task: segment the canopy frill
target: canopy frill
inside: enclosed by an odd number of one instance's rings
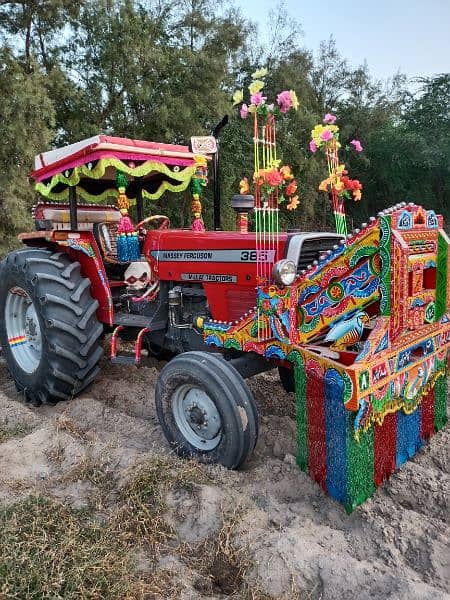
[[[30,175],[36,182],[36,190],[43,196],[51,200],[62,201],[69,199],[69,188],[76,186],[78,198],[88,201],[99,202],[117,198],[116,173],[120,170],[130,178],[126,194],[132,202],[139,188],[144,199],[157,200],[165,191],[180,192],[187,188],[196,169],[195,157],[187,146],[166,144],[99,135],[68,146],[40,154],[35,157],[35,169]]]

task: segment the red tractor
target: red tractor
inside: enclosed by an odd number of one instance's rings
[[[36,231],[19,235],[25,247],[8,255],[0,265],[0,341],[11,376],[25,399],[35,405],[73,398],[96,379],[103,351],[102,335],[111,330],[111,360],[116,363],[139,365],[142,347],[155,356],[177,356],[162,369],[156,388],[156,408],[165,435],[176,452],[235,468],[244,462],[255,446],[258,430],[257,410],[244,378],[278,365],[283,386],[293,389],[292,371],[285,362],[231,349],[214,352],[206,345],[202,331],[204,322],[235,322],[256,305],[257,267],[273,272],[277,285],[290,284],[295,276],[338,243],[342,236],[328,233],[305,233],[295,230],[279,234],[261,255],[256,234],[246,231],[244,214],[252,209],[252,196],[238,196],[233,199],[240,225],[240,231],[220,231],[216,144],[213,137],[196,141],[204,153],[202,160],[187,146],[160,144],[99,135],[78,143],[38,155],[32,175],[41,198],[32,210]],[[180,193],[196,182],[197,190],[204,183],[206,159],[215,162],[215,231],[203,230],[199,198],[194,201],[195,225],[192,229],[172,229],[165,215],[145,215],[144,209],[165,192]],[[135,204],[138,224],[129,229],[128,204]],[[119,351],[123,340],[134,341],[135,349],[131,355]],[[103,203],[107,200],[117,200],[119,207]]]

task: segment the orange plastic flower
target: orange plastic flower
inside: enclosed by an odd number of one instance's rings
[[[358,201],[361,200],[361,195],[362,197],[361,190],[359,189],[355,189],[353,192],[353,197],[354,201]]]
[[[291,197],[289,204],[288,202],[287,207],[286,205],[287,210],[292,210],[296,209],[299,203],[299,200],[298,195]]]
[[[328,186],[331,182],[330,183],[330,178],[329,178],[322,180],[322,182],[320,184],[318,189],[321,191],[327,192],[328,190]]]
[[[262,169],[261,170],[254,172],[253,179],[254,183],[257,184],[262,185],[264,182],[265,178],[266,170]]]
[[[239,184],[240,188],[240,194],[242,195],[246,195],[249,193],[250,189],[249,183],[247,177],[244,177],[240,182]]]
[[[297,184],[296,180],[292,180],[288,185],[285,192],[287,196],[291,196],[296,192],[297,188]]]
[[[289,181],[293,179],[293,175],[290,167],[286,165],[281,167],[280,172],[284,180],[285,181]]]

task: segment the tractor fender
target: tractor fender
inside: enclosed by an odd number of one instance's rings
[[[19,238],[25,245],[32,246],[56,248],[68,254],[72,261],[80,264],[82,275],[91,282],[91,294],[93,298],[98,300],[99,304],[97,311],[97,317],[99,321],[112,326],[114,315],[112,296],[102,258],[95,237],[91,231],[84,231],[74,232],[59,230],[42,232],[34,232],[30,234],[20,234]]]

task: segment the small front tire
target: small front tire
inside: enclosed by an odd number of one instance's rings
[[[258,422],[257,410],[251,393],[242,377],[233,366],[226,362],[220,355],[204,352],[186,352],[176,357],[163,368],[158,378],[155,390],[155,398],[157,414],[164,433],[172,448],[181,456],[195,458],[202,462],[220,464],[231,469],[239,468],[250,456],[256,444],[258,432]]]

